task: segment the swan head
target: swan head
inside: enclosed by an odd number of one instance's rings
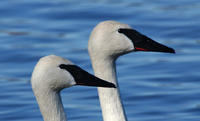
[[[176,53],[173,49],[159,43],[138,32],[130,27],[129,25],[121,23],[114,21],[103,21],[96,26],[91,33],[88,45],[88,50],[90,54],[90,56],[100,56],[101,58],[106,57],[112,57],[116,58],[121,55],[134,51],[152,51],[157,52]]]
[[[79,67],[75,65],[71,62],[70,61],[65,59],[58,56],[53,55],[49,55],[41,58],[36,65],[32,74],[32,76],[31,81],[33,90],[37,90],[44,89],[58,91],[63,90],[61,89],[66,88],[75,85],[96,86],[103,87],[115,87],[115,85],[106,81],[100,79],[90,74]]]

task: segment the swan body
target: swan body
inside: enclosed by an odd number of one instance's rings
[[[103,79],[115,84],[118,88],[109,88],[111,89],[103,88],[99,87],[98,90],[99,97],[102,110],[103,118],[104,121],[127,121],[127,120],[123,106],[122,102],[121,101],[120,96],[117,79],[116,76],[116,69],[115,62],[118,57],[124,54],[135,51],[152,51],[157,52],[176,53],[173,49],[163,45],[153,40],[131,28],[129,25],[121,23],[114,21],[104,21],[100,23],[93,29],[93,30],[90,36],[90,38],[88,44],[88,49],[95,75],[96,76]]]
[[[107,82],[96,77],[83,70],[79,67],[75,65],[71,62],[70,61],[55,55],[50,55],[44,57],[40,59],[36,65],[32,74],[31,81],[33,91],[39,105],[44,121],[66,121],[66,117],[65,115],[63,106],[60,95],[60,91],[65,88],[67,88],[76,85],[94,86],[111,87],[115,87],[115,85],[111,83]]]

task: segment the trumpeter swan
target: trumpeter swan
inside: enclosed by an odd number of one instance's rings
[[[118,87],[118,85],[116,75],[115,60],[121,55],[134,51],[152,51],[157,52],[176,53],[173,49],[156,42],[144,35],[131,28],[129,25],[113,21],[106,21],[99,23],[93,30],[90,36],[90,38],[88,44],[88,49],[92,63],[95,75],[98,77],[113,83]],[[98,91],[104,121],[125,121],[127,120],[123,107],[120,97],[119,90],[119,88],[113,88],[111,89],[101,88],[99,86]]]
[[[36,65],[32,74],[31,80],[32,88],[33,90],[40,108],[44,121],[66,121],[66,118],[60,95],[60,91],[64,88],[66,88],[75,85],[97,86],[102,87],[115,87],[115,85],[109,82],[107,82],[96,77],[83,70],[69,61],[60,57],[53,55],[49,55],[51,56],[46,56],[40,59],[38,63]]]

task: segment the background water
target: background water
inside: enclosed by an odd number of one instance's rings
[[[37,103],[33,94],[29,80],[34,66],[40,57],[50,54],[55,54],[69,59],[91,73],[93,73],[87,49],[88,38],[93,27],[99,22],[105,20],[114,20],[129,24],[134,28],[155,40],[174,48],[177,54],[151,53],[140,52],[128,54],[122,57],[117,60],[117,71],[121,93],[127,116],[129,121],[200,121],[200,25],[200,0],[134,0],[134,2],[127,0],[86,0],[82,1],[78,0],[12,0],[1,0],[0,7],[0,98],[0,121],[42,121],[42,117],[39,110]],[[102,119],[96,88],[88,87],[78,87],[67,88],[62,93],[63,102],[67,116],[70,121],[101,121]]]

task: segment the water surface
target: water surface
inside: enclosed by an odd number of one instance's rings
[[[134,0],[134,2],[127,0],[86,0],[82,1],[76,0],[58,0],[54,1],[44,0],[14,0],[10,1],[6,0],[1,0],[0,9],[0,52],[1,56],[0,61],[0,121],[42,121],[42,117],[39,110],[37,103],[33,94],[29,80],[34,66],[40,57],[51,54],[55,54],[69,59],[87,71],[93,73],[87,49],[88,38],[94,26],[101,21],[108,20],[114,20],[129,24],[135,29],[157,41],[169,46],[175,48],[177,54],[151,53],[140,52],[136,53],[131,53],[121,57],[117,61],[117,71],[121,94],[127,116],[129,121],[196,121],[200,120],[200,60],[200,38],[199,34],[200,30],[200,0],[161,1],[157,0]],[[70,121],[102,121],[101,110],[99,104],[96,88],[88,87],[81,87],[77,86],[63,90],[62,95],[65,110]]]

